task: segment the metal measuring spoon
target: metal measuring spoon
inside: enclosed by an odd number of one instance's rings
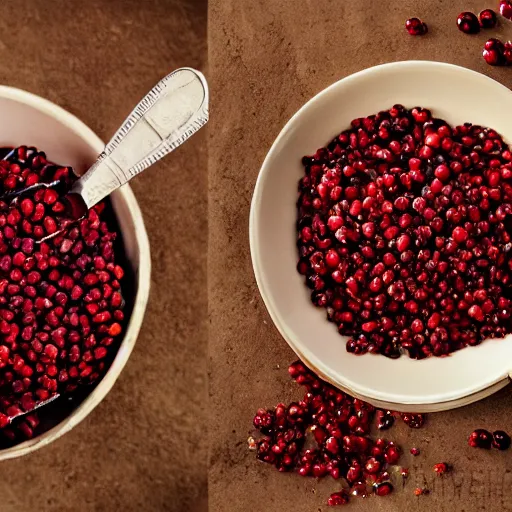
[[[208,85],[202,73],[190,68],[181,68],[166,76],[142,99],[109,142],[94,164],[75,182],[67,197],[73,217],[79,217],[105,197],[182,144],[208,122]]]

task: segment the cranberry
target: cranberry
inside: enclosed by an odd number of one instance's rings
[[[349,499],[349,497],[345,491],[339,491],[341,492],[336,492],[330,495],[328,499],[327,503],[329,506],[333,506],[344,505],[348,503]]]
[[[500,0],[500,7],[499,5],[500,14],[509,20],[512,20],[512,2],[509,0]]]
[[[482,54],[484,59],[489,65],[496,66],[500,66],[505,64],[505,55],[504,57],[505,48],[504,44],[500,40],[492,38],[485,43],[483,52]]]
[[[500,450],[506,450],[510,447],[511,443],[511,438],[507,433],[503,431],[498,430],[493,432],[492,437],[492,446]]]
[[[423,414],[401,413],[401,417],[405,424],[409,426],[411,428],[421,428],[424,424],[425,419],[425,415]]]
[[[397,447],[392,445],[387,448],[385,452],[384,457],[385,460],[388,464],[393,465],[397,463],[400,457],[400,451]]]
[[[393,485],[389,482],[381,482],[383,483],[378,483],[374,485],[374,491],[377,496],[386,496],[392,493],[393,489]]]
[[[423,35],[428,32],[428,28],[426,24],[417,18],[410,18],[405,22],[405,27],[409,34],[414,36]]]
[[[438,474],[440,476],[450,471],[451,471],[451,466],[446,463],[442,462],[444,463],[439,463],[435,464],[433,468],[434,472]]]
[[[494,10],[490,9],[486,9],[481,11],[479,15],[480,25],[481,27],[486,29],[495,27],[497,23],[497,16]]]
[[[250,438],[249,449],[255,450],[258,459],[274,466],[280,471],[297,471],[300,476],[322,478],[329,476],[335,479],[344,478],[350,485],[350,496],[366,496],[368,492],[367,479],[369,485],[373,485],[375,494],[385,496],[392,491],[388,467],[397,463],[400,456],[400,450],[396,445],[383,439],[372,439],[368,434],[375,415],[379,412],[373,406],[340,391],[322,381],[300,362],[291,363],[288,371],[291,377],[307,389],[302,400],[286,405],[281,403],[272,409],[258,409],[252,423],[263,436],[259,439]],[[329,504],[346,504],[349,496],[348,491],[341,491],[330,496]],[[401,468],[401,474],[405,479],[408,471]],[[316,441],[316,447],[311,446]]]
[[[377,424],[377,428],[380,430],[387,430],[393,426],[395,420],[394,416],[391,411],[377,410],[376,414]]]
[[[414,456],[416,456],[420,455],[420,449],[415,447],[414,447],[410,449],[410,453]]]
[[[468,443],[470,447],[479,448],[490,449],[492,442],[493,438],[490,432],[484,429],[477,429],[471,433],[468,439]]]
[[[463,12],[458,16],[457,21],[458,29],[467,34],[477,34],[480,30],[480,25],[479,20],[475,14],[471,12]]]

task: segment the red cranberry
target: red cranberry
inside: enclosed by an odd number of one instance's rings
[[[493,38],[488,40],[485,44],[483,52],[483,57],[486,62],[490,65],[495,66],[499,66],[504,65],[505,61],[504,52],[505,48],[502,42],[497,39]]]
[[[377,428],[380,430],[386,430],[392,427],[394,423],[395,419],[391,411],[377,410],[376,414],[377,424]]]
[[[469,446],[476,448],[482,448],[487,449],[491,448],[493,438],[490,432],[484,429],[477,429],[471,433],[468,439]]]
[[[411,18],[406,21],[405,27],[409,34],[414,36],[423,35],[428,32],[428,28],[426,24],[417,18]]]
[[[444,463],[439,463],[435,464],[433,468],[434,472],[438,474],[440,476],[450,471],[452,469],[451,468],[448,464],[443,462]]]
[[[374,457],[370,457],[366,462],[365,467],[365,471],[369,474],[375,474],[379,472],[381,468],[381,462]]]
[[[458,16],[457,21],[458,29],[467,34],[477,34],[480,30],[480,25],[479,21],[477,17],[474,13],[470,12],[463,12]]]
[[[374,491],[377,496],[386,496],[392,493],[393,489],[393,485],[389,482],[384,482],[380,483],[377,483],[374,487]]]
[[[348,503],[349,499],[349,497],[345,491],[339,491],[341,492],[332,493],[328,499],[327,503],[329,506],[333,506],[344,505]]]
[[[481,11],[479,15],[479,18],[481,27],[486,29],[495,27],[497,23],[497,16],[495,12],[491,9],[486,9],[482,11]]]
[[[500,7],[499,5],[500,14],[509,20],[512,20],[512,2],[509,0],[500,0]]]
[[[500,450],[506,450],[510,447],[511,443],[511,438],[506,432],[499,430],[493,432],[492,437],[492,446]]]
[[[416,456],[420,455],[420,449],[415,447],[414,447],[410,449],[410,453],[414,456]]]
[[[401,413],[401,417],[405,424],[409,426],[411,428],[421,428],[424,424],[425,419],[425,415],[423,414]]]
[[[397,463],[400,457],[400,450],[395,446],[389,446],[386,450],[384,456],[385,461],[389,464],[393,465]]]

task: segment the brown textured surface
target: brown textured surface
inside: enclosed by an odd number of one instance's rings
[[[50,511],[204,511],[206,507],[206,440],[203,435],[204,405],[206,398],[206,233],[206,137],[202,133],[195,136],[182,148],[132,183],[142,209],[151,244],[153,269],[150,301],[141,334],[129,362],[110,394],[76,429],[45,449],[21,459],[1,463],[1,512]],[[83,3],[60,0],[4,0],[0,10],[0,82],[44,96],[77,115],[104,139],[108,139],[140,98],[164,75],[180,66],[204,67],[206,59],[206,0],[89,0]]]
[[[210,448],[209,499],[211,512],[266,510],[285,512],[309,512],[328,509],[324,504],[329,493],[340,487],[330,479],[320,483],[294,475],[284,475],[255,460],[254,453],[248,452],[246,442],[254,411],[260,406],[269,406],[298,397],[296,386],[288,380],[286,366],[295,357],[273,326],[258,293],[251,267],[248,239],[248,215],[253,186],[263,158],[285,122],[309,98],[334,81],[366,67],[390,61],[420,59],[448,61],[481,71],[511,87],[512,70],[489,68],[481,58],[481,46],[493,31],[470,37],[459,33],[454,23],[460,11],[494,6],[497,2],[475,0],[365,1],[297,0],[209,0],[209,63],[212,93],[212,120],[209,128],[209,222],[210,396]],[[475,427],[510,429],[512,422],[512,397],[507,390],[481,403],[458,410],[430,416],[428,427],[415,432],[400,425],[387,435],[408,447],[418,445],[424,453],[413,460],[409,453],[404,459],[412,474],[403,491],[386,498],[354,501],[347,510],[496,511],[512,510],[512,460],[509,453],[475,451],[466,446],[466,436]],[[402,26],[410,16],[421,16],[430,26],[429,36],[411,39]],[[455,465],[455,472],[442,478],[433,478],[432,464],[445,460]],[[412,490],[424,480],[433,493],[416,499]],[[500,33],[512,35],[510,24]]]

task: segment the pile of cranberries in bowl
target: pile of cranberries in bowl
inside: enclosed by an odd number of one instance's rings
[[[21,146],[17,148],[1,148],[0,153],[0,440],[0,447],[32,437],[56,423],[48,415],[58,419],[70,411],[74,396],[79,401],[104,374],[116,352],[125,323],[125,302],[122,291],[124,268],[118,230],[108,204],[100,203],[78,220],[68,217],[63,197],[75,179],[72,169],[49,163],[45,154],[32,147]],[[53,403],[34,412],[38,405],[54,397],[61,397]]]
[[[328,319],[335,323],[341,335],[350,336],[345,348],[355,354],[373,353],[395,358],[403,354],[419,359],[431,356],[444,356],[470,345],[477,345],[487,338],[502,338],[510,332],[510,303],[512,296],[512,152],[499,134],[492,129],[467,123],[455,127],[436,117],[426,108],[396,105],[388,110],[352,121],[351,126],[314,154],[303,158],[305,173],[299,184],[297,231],[298,271],[304,276],[314,304],[326,309]]]

